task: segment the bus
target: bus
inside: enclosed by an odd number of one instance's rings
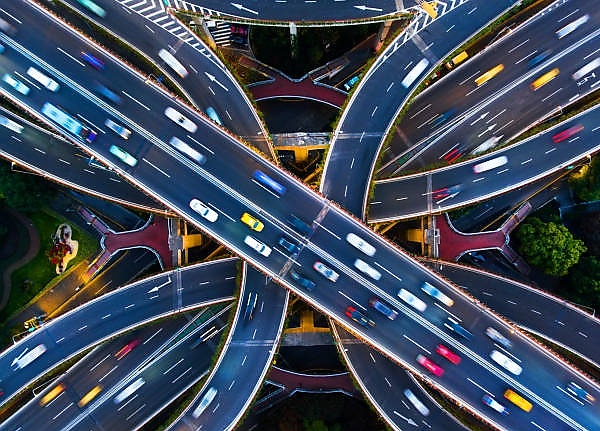
[[[556,36],[557,34],[558,39],[560,39],[571,33],[577,29],[580,26],[587,22],[590,16],[586,14],[556,31]]]
[[[572,76],[573,79],[577,81],[593,71],[597,68],[600,67],[600,57],[593,60],[575,72]]]
[[[504,395],[505,398],[526,412],[530,412],[532,408],[532,403],[527,400],[519,395],[511,389],[507,389]]]
[[[103,18],[106,16],[106,11],[101,7],[95,3],[91,0],[77,0],[81,5],[100,17]]]
[[[474,81],[477,86],[480,86],[494,77],[504,69],[504,68],[503,64],[499,64],[494,67],[483,74],[477,78]]]
[[[161,59],[178,74],[181,78],[185,78],[188,74],[188,72],[184,66],[170,53],[164,49],[161,49],[158,54]]]
[[[423,72],[429,64],[429,62],[426,58],[422,58],[411,70],[405,77],[401,82],[401,85],[407,89]]]
[[[49,403],[53,400],[64,391],[66,387],[63,383],[59,383],[42,397],[39,402],[39,405],[43,407]]]
[[[47,350],[45,344],[40,344],[17,359],[14,360],[12,364],[14,366],[15,364],[17,369],[21,369],[28,365],[35,360],[41,356]]]
[[[487,171],[504,165],[508,162],[507,156],[500,156],[475,165],[473,167],[473,173],[479,173]]]
[[[74,118],[59,108],[47,102],[42,107],[41,112],[47,117],[74,135],[85,140],[89,143],[91,143],[98,137],[96,132],[86,127]]]
[[[555,68],[547,72],[535,80],[530,84],[530,88],[535,91],[549,82],[559,75],[560,72],[558,68]]]
[[[260,170],[256,170],[253,175],[254,180],[261,185],[267,188],[273,192],[278,196],[284,195],[286,191],[286,188],[261,171]]]

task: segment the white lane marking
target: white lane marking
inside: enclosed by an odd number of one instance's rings
[[[151,166],[164,175],[169,178],[170,178],[170,175],[169,175],[161,169],[149,161],[145,158],[143,158],[144,161]]]
[[[93,372],[93,370],[101,364],[112,355],[107,355],[95,365],[88,371]]]
[[[145,403],[141,405],[141,406],[128,416],[127,416],[126,420],[128,420],[138,413],[141,410],[147,405]]]
[[[511,53],[528,42],[529,42],[529,39],[526,39],[526,40],[517,45],[509,50],[508,52]]]
[[[589,338],[588,337],[586,334],[579,331],[578,334],[583,337],[585,338]]]
[[[421,345],[406,335],[405,334],[402,336],[414,344],[418,347],[425,351],[427,354],[431,355],[431,352]]]
[[[373,263],[381,269],[385,271],[389,274],[395,278],[399,281],[402,281],[402,278],[395,275],[395,274],[388,270],[377,262],[375,262]]]
[[[144,345],[148,343],[151,340],[163,330],[163,328],[159,328],[158,330],[142,343],[142,345]]]
[[[138,394],[136,394],[132,397],[125,403],[118,408],[117,411],[120,411],[125,407],[131,402],[134,400],[138,397]]]
[[[186,374],[193,368],[191,366],[187,369],[177,377],[173,380],[170,382],[174,384],[175,383]]]
[[[62,49],[63,48],[57,47],[57,51],[58,50],[66,56],[72,59],[72,60],[76,62],[83,67],[85,67],[85,63],[84,63],[78,59]]]
[[[193,141],[199,145],[207,151],[212,155],[216,154],[211,149],[207,147],[191,136],[190,135],[186,135],[189,139]]]
[[[98,381],[100,383],[109,375],[117,368],[118,368],[118,365],[115,365],[112,369],[108,371],[105,375],[101,377]]]
[[[137,103],[148,111],[152,111],[151,110],[148,106],[144,104],[140,101],[125,91],[122,91],[123,94],[128,97],[132,100]]]
[[[53,421],[56,419],[64,412],[70,407],[74,405],[74,403],[72,402],[69,404],[62,410],[52,418],[52,422]]]
[[[174,364],[165,371],[164,370],[163,375],[165,375],[171,371],[173,369],[180,363],[185,359],[182,358]]]
[[[358,307],[365,311],[366,311],[366,307],[365,307],[358,302],[353,299],[347,295],[343,292],[339,290],[338,289],[338,293],[343,296],[354,304]]]

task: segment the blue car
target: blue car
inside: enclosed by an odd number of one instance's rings
[[[293,255],[299,254],[300,250],[300,249],[297,245],[286,238],[285,237],[281,237],[278,242],[278,243],[284,250]]]
[[[89,53],[85,52],[81,52],[80,58],[91,66],[97,70],[103,70],[104,68],[104,62],[99,59],[93,55]]]

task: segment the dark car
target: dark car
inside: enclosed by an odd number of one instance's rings
[[[300,248],[296,244],[284,237],[281,237],[278,242],[278,243],[284,250],[293,255],[295,255],[299,253],[300,252]]]
[[[444,323],[444,326],[452,331],[458,335],[468,340],[472,339],[472,334],[458,323],[457,321],[452,318],[448,317],[447,322]]]
[[[541,63],[548,58],[552,51],[551,50],[547,50],[542,52],[534,57],[528,62],[528,66],[529,68],[533,68]]]
[[[312,227],[294,214],[290,214],[287,218],[287,222],[292,226],[300,233],[301,233],[305,235],[310,235],[314,232],[313,231]]]
[[[93,55],[89,53],[85,52],[81,52],[81,56],[80,54],[81,59],[97,70],[103,70],[104,66],[104,62],[99,59]]]
[[[352,306],[348,306],[345,312],[345,314],[353,320],[361,325],[366,328],[375,326],[375,322],[356,309]]]
[[[316,287],[316,283],[300,274],[294,270],[292,269],[289,273],[291,278],[303,287],[310,291],[311,291]]]

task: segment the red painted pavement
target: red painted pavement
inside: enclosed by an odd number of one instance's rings
[[[477,250],[490,249],[501,249],[508,240],[507,236],[501,229],[494,231],[468,234],[460,232],[453,227],[451,222],[446,215],[441,217],[435,217],[436,221],[436,227],[439,231],[440,238],[439,251],[439,258],[444,260],[453,261],[457,261],[465,252]]]

